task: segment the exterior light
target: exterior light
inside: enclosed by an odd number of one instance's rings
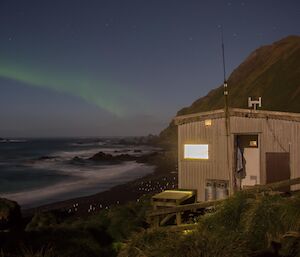
[[[206,121],[205,119],[205,126],[211,126],[212,124],[212,120],[211,119],[207,119]]]
[[[185,144],[184,147],[184,159],[208,159],[208,144]]]

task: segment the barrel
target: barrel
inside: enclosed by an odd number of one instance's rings
[[[205,200],[208,201],[215,200],[216,198],[216,191],[215,182],[211,180],[207,180],[206,182],[205,193]]]
[[[228,189],[227,184],[224,180],[224,182],[217,182],[216,185],[216,198],[217,200],[224,199],[228,197]]]

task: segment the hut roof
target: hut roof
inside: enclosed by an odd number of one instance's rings
[[[256,118],[275,119],[300,122],[300,113],[282,112],[275,111],[259,110],[247,109],[233,108],[229,108],[229,116],[233,116],[251,118]],[[208,119],[224,118],[225,117],[225,113],[224,109],[218,109],[220,110],[216,110],[185,115],[178,116],[174,118],[174,121],[176,125],[180,125],[182,124],[205,120]]]

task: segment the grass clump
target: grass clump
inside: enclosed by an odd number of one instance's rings
[[[245,214],[242,221],[242,225],[244,226],[244,233],[248,235],[249,245],[254,250],[258,250],[270,246],[271,241],[278,240],[280,239],[280,235],[284,234],[284,221],[285,220],[281,219],[283,209],[282,206],[283,202],[283,198],[277,195],[275,196],[262,196],[258,197]]]
[[[241,229],[241,220],[244,214],[249,208],[249,207],[253,201],[253,196],[247,194],[242,192],[238,192],[235,196],[228,199],[222,204],[216,208],[216,212],[205,215],[200,217],[199,222],[202,230],[213,231],[223,231],[224,229],[232,231],[239,230]]]
[[[21,252],[17,255],[6,253],[5,253],[2,251],[0,251],[0,257],[37,257],[58,257],[54,252],[52,248],[48,247],[44,247],[39,250],[35,251],[31,249],[23,247],[20,251]]]
[[[125,246],[121,251],[118,256],[119,257],[137,256],[140,257],[174,257],[177,249],[176,243],[180,241],[181,234],[176,233],[172,233],[167,231],[161,230],[143,230],[142,232],[134,234],[130,239]]]

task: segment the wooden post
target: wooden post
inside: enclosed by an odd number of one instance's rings
[[[224,81],[223,85],[224,103],[225,122],[226,142],[226,147],[227,163],[227,167],[229,183],[229,195],[233,194],[235,190],[234,185],[235,184],[233,178],[233,171],[230,166],[230,160],[231,158],[230,151],[232,148],[230,147],[231,143],[230,126],[230,120],[228,100],[228,88],[226,76],[226,69],[225,56],[224,41],[223,32],[223,28],[222,26],[220,27],[221,31],[220,30],[221,34],[222,52],[223,70],[223,77]]]
[[[177,212],[176,215],[176,223],[177,225],[181,225],[181,212]],[[180,205],[180,201],[178,200],[176,200],[176,205],[180,206],[178,205]]]
[[[153,227],[159,227],[160,219],[160,217],[159,216],[156,216],[152,217],[152,223]],[[157,206],[154,201],[153,205],[153,209],[156,210],[157,210]]]

